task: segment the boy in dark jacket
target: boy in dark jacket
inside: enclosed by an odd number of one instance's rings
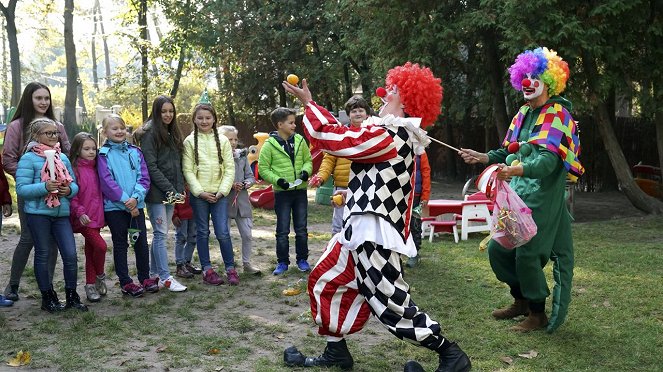
[[[271,121],[277,130],[271,133],[261,150],[258,164],[260,177],[274,186],[275,210],[277,218],[276,231],[276,243],[277,265],[273,275],[280,275],[287,271],[290,263],[289,256],[289,244],[288,237],[290,230],[290,217],[291,213],[295,232],[296,263],[300,271],[306,272],[310,270],[308,260],[307,219],[307,181],[312,171],[312,162],[311,155],[308,145],[302,136],[295,133],[295,110],[281,107],[274,110],[271,114]]]

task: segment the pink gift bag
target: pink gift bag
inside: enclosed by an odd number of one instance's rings
[[[536,235],[537,231],[537,227],[533,219],[531,210],[522,200],[510,187],[507,182],[495,179],[495,189],[497,190],[492,218],[493,224],[493,234],[492,239],[499,243],[503,248],[512,249],[524,245]]]

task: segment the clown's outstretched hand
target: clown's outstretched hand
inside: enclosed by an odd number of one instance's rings
[[[303,105],[307,105],[312,100],[312,96],[307,84],[307,80],[303,78],[302,82],[302,86],[300,89],[297,85],[293,85],[283,80],[282,84],[285,90],[289,93],[296,97],[301,101]]]

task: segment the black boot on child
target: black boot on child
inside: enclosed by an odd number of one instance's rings
[[[56,295],[54,296],[55,293],[52,289],[47,291],[41,291],[42,297],[42,302],[41,309],[49,312],[50,313],[58,312],[64,310],[64,306],[59,302]]]
[[[71,289],[67,288],[65,289],[66,293],[66,303],[65,307],[68,309],[70,308],[74,308],[84,312],[88,311],[88,307],[85,305],[81,303],[79,295],[77,293],[75,288]]]

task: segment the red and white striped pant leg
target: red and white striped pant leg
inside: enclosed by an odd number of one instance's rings
[[[370,309],[364,298],[358,291],[355,273],[355,264],[351,252],[343,247],[334,236],[329,243],[324,253],[309,275],[308,286],[312,316],[319,328],[318,333],[322,335],[340,337],[360,331],[370,316]]]
[[[446,339],[442,336],[440,325],[426,313],[421,311],[411,299],[408,283],[403,280],[400,253],[388,250],[372,242],[366,242],[352,252],[356,266],[356,273],[359,291],[365,298],[376,318],[393,334],[399,338],[435,351],[439,349]]]

